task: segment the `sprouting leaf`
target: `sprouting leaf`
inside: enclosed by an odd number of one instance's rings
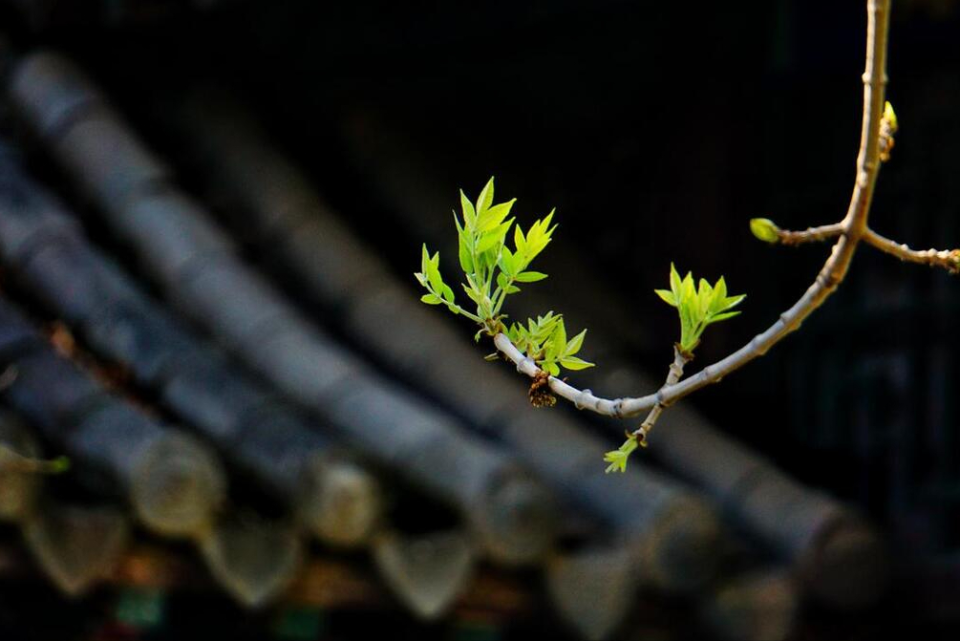
[[[577,371],[589,368],[595,366],[595,364],[584,360],[574,356],[561,358],[559,362],[562,367],[572,371]]]
[[[516,199],[511,200],[491,207],[478,216],[477,225],[477,230],[482,233],[490,230],[501,224],[507,217]]]
[[[464,191],[460,190],[461,215],[452,211],[458,238],[458,259],[466,281],[458,284],[476,306],[476,315],[456,304],[454,288],[444,282],[439,266],[439,252],[431,254],[424,243],[421,254],[421,269],[414,277],[427,291],[420,299],[425,303],[435,305],[443,304],[454,313],[465,315],[482,326],[474,338],[504,330],[515,345],[549,374],[558,376],[562,367],[572,370],[580,370],[594,365],[577,356],[583,345],[586,329],[568,341],[562,315],[550,312],[524,323],[512,323],[509,328],[504,328],[501,310],[507,295],[520,292],[519,283],[534,283],[547,278],[547,274],[527,269],[530,263],[548,246],[557,227],[553,222],[555,210],[536,221],[525,231],[510,216],[517,199],[494,204],[494,178],[491,177],[475,201],[471,201]],[[513,248],[506,247],[513,226]]]
[[[476,226],[476,212],[473,205],[462,190],[460,190],[460,194],[462,211],[464,217],[465,227],[468,230],[473,230]]]
[[[565,326],[562,320],[557,323],[553,338],[554,343],[557,345],[557,354],[561,354],[565,353],[567,345],[567,338]]]
[[[746,295],[739,295],[731,297],[725,298],[723,308],[725,310],[730,309],[736,306],[746,298]]]
[[[774,244],[779,242],[779,229],[777,225],[769,219],[763,218],[755,218],[750,220],[750,229],[755,237],[764,242]]]
[[[716,315],[712,317],[707,320],[707,324],[710,324],[731,318],[736,316],[742,313],[741,311],[734,311],[732,312],[727,312]]]
[[[611,464],[606,469],[606,473],[615,472],[625,472],[627,461],[629,457],[637,448],[638,444],[636,438],[629,438],[616,450],[607,452],[603,460]]]
[[[524,235],[519,225],[516,225],[514,232],[514,241],[517,254],[522,256],[526,254],[526,240]]]
[[[504,242],[507,233],[514,220],[510,219],[484,233],[480,238],[476,248],[477,253],[483,253],[492,248]]]
[[[461,267],[465,273],[470,273],[474,271],[474,266],[472,257],[469,248],[463,240],[461,239],[458,250],[458,256]]]
[[[478,218],[491,206],[494,196],[494,177],[491,177],[483,189],[478,197],[476,211]]]
[[[508,247],[504,246],[501,251],[500,257],[498,263],[498,265],[503,273],[509,277],[516,276],[516,269],[514,263],[514,255]]]
[[[896,132],[898,129],[898,121],[897,116],[892,105],[889,101],[885,101],[884,111],[882,117],[888,124],[892,132]]]
[[[537,282],[544,279],[548,277],[546,274],[540,272],[532,271],[526,271],[516,275],[516,279],[518,282],[529,283]]]
[[[655,290],[655,292],[660,298],[670,306],[677,307],[677,302],[675,297],[672,291],[660,289]]]
[[[443,284],[442,289],[442,295],[445,300],[450,303],[454,303],[455,297],[454,292],[450,286]]]
[[[671,263],[670,278],[671,291],[677,304],[678,304],[682,301],[681,288],[682,281],[673,263]]]
[[[726,284],[724,278],[720,277],[716,285],[713,290],[708,306],[708,313],[716,313],[723,311],[726,300]]]
[[[710,324],[731,318],[740,313],[728,311],[744,300],[745,295],[727,296],[727,287],[724,277],[719,278],[714,286],[702,278],[695,283],[692,273],[688,273],[681,279],[675,265],[671,264],[670,277],[671,290],[655,290],[658,296],[666,302],[677,308],[681,326],[681,334],[679,342],[680,349],[689,353],[695,349],[705,328]]]
[[[442,291],[444,284],[437,265],[438,261],[431,260],[428,264],[428,269],[427,276],[431,286],[436,291]],[[435,258],[439,258],[438,252]]]
[[[577,353],[578,353],[582,346],[587,330],[584,329],[570,340],[567,344],[564,354],[566,356],[572,356]]]

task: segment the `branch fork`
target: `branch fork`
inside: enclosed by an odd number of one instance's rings
[[[861,139],[856,168],[856,179],[847,213],[840,222],[799,232],[779,230],[772,222],[759,219],[750,222],[755,234],[763,240],[793,245],[816,241],[835,240],[831,253],[807,291],[769,327],[733,353],[684,380],[680,380],[688,358],[678,350],[664,386],[656,392],[642,397],[610,399],[596,396],[589,390],[580,390],[553,376],[548,376],[518,349],[502,331],[493,337],[496,348],[517,366],[518,371],[534,379],[539,388],[544,380],[554,394],[575,404],[578,408],[617,418],[626,418],[649,412],[641,427],[627,436],[642,443],[665,408],[701,388],[717,382],[765,353],[802,324],[837,288],[845,278],[857,246],[862,241],[909,261],[942,266],[954,271],[960,270],[960,252],[917,252],[882,238],[868,227],[869,212],[881,162],[889,157],[896,125],[895,115],[885,102],[887,40],[891,0],[868,0],[868,12],[866,64],[863,76],[864,94]]]

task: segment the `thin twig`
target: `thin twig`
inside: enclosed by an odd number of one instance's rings
[[[842,223],[836,223],[832,224],[808,228],[807,230],[801,231],[777,230],[778,243],[788,246],[792,246],[812,242],[819,242],[834,239],[840,236],[843,232],[843,227]]]
[[[869,0],[868,5],[867,46],[865,71],[863,75],[864,97],[860,148],[858,154],[855,184],[847,213],[840,223],[842,231],[830,255],[811,286],[795,304],[781,315],[775,323],[748,343],[725,358],[706,367],[694,376],[649,395],[637,398],[607,399],[595,396],[590,390],[580,390],[554,377],[549,378],[550,389],[557,395],[585,408],[604,415],[620,418],[635,416],[659,405],[666,407],[701,388],[714,383],[762,355],[792,332],[834,292],[845,277],[857,245],[866,232],[870,208],[880,164],[880,126],[882,118],[886,82],[886,48],[889,20],[890,0]],[[502,332],[494,337],[496,348],[517,365],[519,371],[531,377],[539,376],[540,370],[531,358],[524,356]]]
[[[677,383],[682,376],[685,365],[693,359],[692,355],[679,349],[676,345],[674,348],[674,361],[670,366],[665,382],[660,391],[663,391]],[[657,403],[637,430],[632,434],[637,440],[640,445],[645,447],[647,442],[647,437],[662,413],[665,407],[662,403]]]
[[[913,250],[905,244],[901,244],[886,238],[868,228],[864,234],[863,241],[868,244],[903,261],[927,265],[933,267],[941,267],[955,274],[960,273],[960,250],[938,250],[934,249],[922,250]]]

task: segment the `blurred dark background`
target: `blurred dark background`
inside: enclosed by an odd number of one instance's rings
[[[544,256],[542,271],[562,270],[567,251],[582,255],[626,309],[635,334],[624,349],[657,378],[665,372],[677,329],[674,314],[651,293],[665,284],[670,262],[711,279],[724,275],[732,291],[748,293],[741,317],[707,332],[697,363],[711,363],[750,339],[800,296],[827,255],[827,247],[780,248],[760,244],[748,233],[748,219],[761,215],[793,230],[840,220],[847,206],[859,136],[865,17],[862,2],[672,3],[610,0],[459,3],[435,2],[114,2],[92,1],[69,3],[6,2],[0,22],[12,48],[52,45],[81,61],[142,124],[142,133],[161,151],[167,142],[156,122],[167,100],[198,87],[226,87],[251,106],[270,133],[308,169],[325,194],[401,273],[415,271],[422,237],[372,176],[379,172],[366,155],[387,145],[400,166],[416,166],[453,208],[459,187],[474,195],[495,174],[500,198],[517,196],[519,220],[528,223],[556,206],[562,242]],[[960,570],[960,442],[956,321],[960,300],[960,282],[944,273],[907,265],[863,247],[842,289],[800,330],[760,361],[688,400],[722,428],[772,457],[797,478],[857,504],[888,531],[897,557],[923,585],[956,589]],[[944,0],[894,1],[888,94],[902,125],[892,159],[881,172],[871,223],[881,233],[919,248],[960,246],[960,3]],[[557,278],[546,286],[560,311],[580,293]],[[447,243],[436,248],[453,255],[453,226]]]

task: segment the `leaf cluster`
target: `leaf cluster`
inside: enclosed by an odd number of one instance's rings
[[[627,462],[630,455],[640,444],[637,438],[631,435],[625,441],[617,450],[607,452],[604,457],[604,461],[610,464],[605,471],[606,473],[617,472],[621,473],[625,472]]]
[[[561,367],[574,371],[585,369],[594,365],[576,356],[582,346],[587,330],[585,329],[568,341],[562,314],[555,314],[551,311],[544,316],[538,316],[537,320],[529,319],[526,325],[522,323],[512,323],[506,334],[517,348],[535,361],[540,368],[554,376],[558,376]]]
[[[713,286],[702,277],[697,285],[690,271],[682,280],[673,263],[671,265],[669,290],[655,290],[656,294],[669,305],[678,309],[681,325],[681,336],[678,346],[682,354],[690,355],[700,342],[701,335],[709,325],[734,317],[741,312],[731,310],[744,300],[745,295],[728,296],[726,283],[722,276]]]
[[[444,305],[453,313],[465,316],[482,326],[475,339],[486,333],[491,336],[504,331],[517,346],[547,372],[557,376],[561,366],[574,371],[593,365],[575,356],[582,346],[585,330],[568,341],[562,316],[551,312],[545,316],[506,328],[502,309],[507,296],[521,291],[518,284],[533,283],[547,278],[547,274],[529,269],[530,264],[551,242],[556,225],[552,223],[554,211],[535,221],[525,232],[510,214],[516,199],[494,204],[494,179],[490,178],[475,202],[471,201],[461,189],[460,195],[461,213],[453,212],[458,236],[458,259],[466,281],[460,284],[464,292],[476,307],[470,311],[457,303],[454,290],[443,279],[439,270],[439,253],[430,254],[426,246],[422,248],[421,271],[414,275],[427,292],[420,298],[425,304]]]
[[[420,299],[427,304],[445,304],[452,312],[462,314],[481,324],[492,334],[501,329],[498,323],[506,296],[521,291],[515,283],[532,283],[546,278],[547,274],[527,269],[536,256],[542,252],[550,242],[556,225],[551,226],[553,211],[543,219],[535,221],[525,234],[519,225],[513,227],[516,218],[508,218],[516,199],[494,205],[494,179],[490,178],[475,202],[471,202],[461,189],[461,214],[453,213],[458,235],[458,258],[467,282],[460,285],[476,306],[476,313],[470,312],[456,304],[453,290],[444,283],[439,271],[439,252],[431,256],[424,244],[422,270],[414,275],[429,292]],[[512,227],[514,248],[509,248],[508,235]]]

